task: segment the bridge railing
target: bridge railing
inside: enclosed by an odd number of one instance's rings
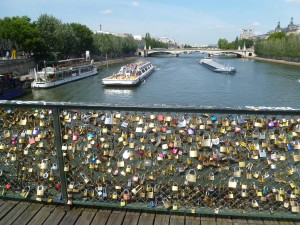
[[[0,197],[53,202],[69,205],[81,204],[108,207],[123,207],[131,209],[202,214],[213,214],[237,216],[288,218],[299,219],[300,174],[299,170],[300,152],[300,110],[264,109],[262,110],[201,107],[165,106],[134,106],[78,104],[42,102],[29,102],[1,101],[0,106],[0,123],[1,127],[0,138]]]

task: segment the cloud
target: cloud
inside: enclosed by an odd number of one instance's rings
[[[101,14],[108,14],[112,13],[112,10],[108,9],[104,10],[103,11],[102,9]]]
[[[255,27],[260,26],[260,23],[256,21],[254,21],[254,23],[253,21],[251,25]]]
[[[287,3],[300,4],[300,0],[283,0]]]
[[[140,5],[141,4],[135,1],[131,3],[131,6],[134,7],[139,7]]]

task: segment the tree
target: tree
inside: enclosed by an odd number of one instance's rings
[[[87,26],[79,24],[80,23],[71,23],[70,25],[72,28],[78,41],[77,45],[74,48],[74,52],[76,55],[76,56],[80,57],[85,54],[86,51],[89,50],[91,51],[94,50],[93,45],[93,33]]]
[[[218,45],[220,49],[226,49],[228,44],[228,40],[224,38],[220,38],[218,41]]]
[[[275,32],[277,33],[272,33],[274,34],[269,35],[268,40],[282,39],[286,37],[286,34],[283,32]]]
[[[58,48],[57,50],[59,53],[59,58],[65,59],[70,58],[70,56],[76,55],[75,54],[75,49],[79,44],[79,40],[75,34],[75,33],[72,28],[73,27],[68,24],[63,24],[59,26],[56,32],[59,39],[62,40],[62,45],[58,46],[62,48]]]
[[[11,17],[13,18],[5,17],[4,19],[0,20],[0,39],[9,40],[12,42],[14,48],[18,50],[22,50],[28,53],[29,53],[37,51],[39,45],[41,44],[42,40],[36,27],[30,22],[30,18],[26,16],[20,17],[16,16],[18,17]]]
[[[42,46],[42,51],[44,55],[51,56],[57,59],[57,55],[61,52],[59,52],[63,47],[63,38],[62,33],[60,27],[63,24],[59,20],[52,16],[46,15],[48,14],[42,14],[38,19],[36,23],[36,26],[43,40]]]

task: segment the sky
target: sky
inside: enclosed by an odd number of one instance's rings
[[[51,15],[65,23],[79,23],[88,27],[93,31],[100,30],[100,24],[103,31],[115,33],[129,33],[135,35],[144,35],[148,32],[153,37],[167,37],[174,40],[178,43],[194,45],[199,45],[216,44],[220,38],[225,38],[229,41],[233,41],[236,37],[240,35],[242,29],[253,29],[256,34],[264,34],[276,27],[279,20],[282,27],[286,27],[293,16],[295,24],[300,24],[300,0],[0,0],[0,18],[18,16],[26,16],[30,17],[32,21],[36,21],[40,15],[45,14]]]

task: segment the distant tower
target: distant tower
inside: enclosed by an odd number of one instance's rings
[[[102,29],[102,25],[100,23],[100,32]]]
[[[290,25],[292,26],[293,24],[294,26],[293,21],[293,17],[291,17]]]
[[[279,20],[277,27],[275,28],[275,32],[281,32],[280,22]]]

